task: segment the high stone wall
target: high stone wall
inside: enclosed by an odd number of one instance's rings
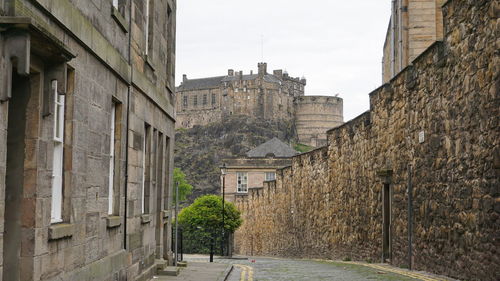
[[[498,245],[498,235],[500,231],[500,141],[499,58],[495,47],[500,27],[498,19],[499,7],[494,1],[468,1],[450,0],[443,7],[445,26],[444,42],[434,44],[394,79],[370,94],[370,111],[339,127],[329,131],[327,147],[294,157],[292,166],[279,171],[276,181],[265,185],[263,189],[251,190],[247,198],[239,198],[236,203],[243,214],[244,223],[235,236],[236,253],[257,255],[330,258],[381,261],[382,253],[382,210],[383,182],[377,173],[392,170],[390,179],[392,264],[406,267],[408,259],[408,177],[410,164],[413,190],[413,268],[470,280],[498,280],[500,275]],[[423,143],[418,137],[423,132]]]

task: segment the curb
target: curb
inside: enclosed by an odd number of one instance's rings
[[[232,265],[228,265],[227,267],[220,277],[219,277],[217,281],[226,281],[233,269],[233,265],[231,264]]]

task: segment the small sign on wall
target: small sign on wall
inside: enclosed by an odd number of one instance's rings
[[[425,135],[424,131],[420,131],[418,134],[418,137],[419,143],[424,143],[425,139]]]

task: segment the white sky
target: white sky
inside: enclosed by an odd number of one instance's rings
[[[179,0],[177,4],[177,47],[176,82],[178,86],[184,73],[190,78],[198,78],[225,75],[230,67],[236,71],[243,70],[245,74],[257,69],[257,63],[262,61],[262,40],[263,44],[263,61],[268,63],[268,72],[277,69],[287,70],[292,77],[305,76],[307,80],[306,95],[332,95],[337,94],[344,99],[344,121],[349,120],[369,109],[368,93],[381,85],[381,72],[382,50],[390,15],[390,0],[211,0]]]

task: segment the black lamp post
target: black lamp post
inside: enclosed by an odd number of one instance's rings
[[[224,230],[225,222],[225,181],[226,169],[226,165],[224,162],[223,165],[220,167],[222,176],[222,227],[221,231],[222,235],[221,240],[221,256],[224,256],[224,252],[225,232],[225,228]]]

